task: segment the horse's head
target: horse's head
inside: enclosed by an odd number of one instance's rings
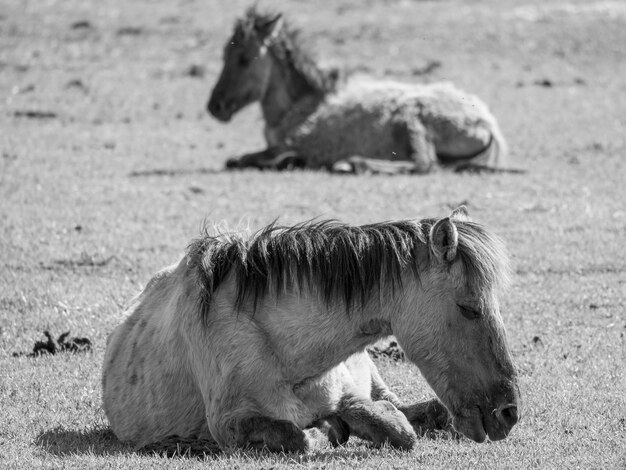
[[[283,26],[282,15],[260,15],[252,8],[244,18],[237,21],[232,37],[228,41],[224,50],[224,66],[220,76],[212,92],[207,108],[212,115],[221,121],[228,122],[234,114],[247,105],[259,100],[263,97],[269,85],[272,65],[272,60],[268,48],[280,33]]]
[[[415,295],[408,295],[405,300],[407,307],[392,326],[392,330],[408,356],[418,367],[428,382],[453,416],[453,425],[457,431],[478,442],[483,442],[487,435],[492,440],[504,439],[517,422],[519,393],[517,375],[508,347],[497,296],[508,279],[508,263],[506,254],[500,241],[481,226],[470,222],[463,207],[453,212],[451,216],[425,225],[429,230],[426,247],[420,255],[419,278]]]

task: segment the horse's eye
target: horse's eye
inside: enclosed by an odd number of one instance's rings
[[[480,318],[481,314],[479,311],[472,309],[474,308],[467,307],[460,305],[458,305],[462,315],[466,318],[471,320],[472,319]]]

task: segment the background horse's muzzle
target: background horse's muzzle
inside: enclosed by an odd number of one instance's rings
[[[212,96],[207,105],[207,111],[217,119],[223,122],[229,121],[232,115],[232,110],[233,106],[222,99],[216,99]]]

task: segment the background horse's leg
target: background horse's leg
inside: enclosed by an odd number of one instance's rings
[[[285,151],[281,151],[275,148],[269,148],[260,152],[245,154],[238,158],[232,158],[226,161],[226,168],[234,169],[235,168],[248,168],[248,167],[261,169],[284,170],[288,170],[296,168],[304,168],[307,162],[295,152],[289,150]]]
[[[369,158],[356,155],[347,159],[341,160],[332,165],[331,170],[334,173],[345,173],[364,174],[368,173],[375,174],[406,174],[417,173],[414,161],[393,161]]]
[[[344,397],[337,416],[346,423],[352,433],[377,445],[387,443],[391,446],[407,450],[413,447],[417,439],[416,433],[404,414],[389,402],[383,400],[377,401],[370,401],[353,397]]]
[[[458,436],[452,427],[452,419],[449,413],[443,404],[437,399],[432,399],[428,401],[406,406],[400,406],[398,409],[405,415],[415,431],[419,436],[423,436],[433,431],[449,431],[454,436]]]
[[[419,119],[408,119],[406,124],[407,128],[408,141],[410,157],[414,164],[414,173],[425,174],[431,171],[437,162],[437,153],[435,144],[430,134]]]
[[[414,126],[406,125],[406,128],[402,131],[406,134],[402,140],[408,142],[410,160],[398,160],[394,161],[383,159],[369,158],[357,155],[352,156],[346,159],[338,161],[332,166],[331,171],[339,173],[350,173],[361,174],[365,173],[394,175],[395,174],[424,174],[431,171],[437,159],[435,146],[425,130],[419,123]]]
[[[255,168],[263,168],[265,162],[272,160],[276,156],[271,148],[269,148],[262,151],[245,154],[237,158],[231,158],[227,160],[225,165],[227,169],[246,168],[250,167]]]
[[[290,421],[273,419],[268,417],[258,416],[243,419],[237,423],[237,446],[244,448],[264,449],[275,452],[305,452],[323,446],[326,441],[326,435],[321,433],[316,429],[311,429],[303,430]]]

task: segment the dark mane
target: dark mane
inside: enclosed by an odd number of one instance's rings
[[[403,269],[410,265],[417,276],[417,269],[415,248],[418,242],[425,240],[421,224],[411,221],[390,222],[360,226],[353,226],[332,221],[305,222],[290,228],[271,224],[246,240],[240,235],[206,235],[190,244],[188,255],[190,262],[197,266],[204,293],[204,302],[210,302],[214,291],[231,271],[236,275],[237,288],[236,309],[240,309],[250,299],[255,304],[272,288],[278,293],[307,286],[317,288],[326,303],[342,300],[348,310],[357,303],[364,304],[369,298],[373,291],[379,291],[383,285],[394,288],[400,285]]]
[[[339,78],[337,70],[324,70],[319,67],[312,54],[300,36],[300,30],[290,26],[286,18],[277,35],[269,44],[269,49],[276,59],[282,63],[286,68],[291,68],[316,92],[322,94],[333,91],[336,87]],[[277,12],[260,12],[253,6],[248,9],[244,18],[237,20],[234,36],[241,34],[243,38],[250,38],[252,34],[277,16]]]
[[[203,315],[207,315],[215,291],[231,272],[235,276],[236,286],[235,310],[239,310],[251,301],[254,312],[258,302],[273,289],[277,294],[307,287],[318,292],[326,303],[342,302],[348,312],[356,306],[362,306],[375,294],[386,288],[394,289],[401,286],[403,272],[408,268],[418,278],[417,248],[426,244],[434,219],[426,219],[421,221],[407,220],[356,226],[330,221],[308,222],[289,227],[272,224],[246,239],[239,234],[205,235],[191,243],[188,250],[188,263],[196,271],[203,292],[201,300]],[[508,278],[508,261],[502,243],[480,225],[472,222],[455,221],[459,235],[459,255],[465,268],[468,286],[474,293],[503,286]]]
[[[458,248],[457,252],[464,266],[467,288],[471,292],[485,294],[489,291],[507,289],[510,283],[511,275],[509,256],[504,244],[501,239],[487,229],[481,224],[469,221],[458,221],[454,220],[458,233]],[[480,301],[485,302],[484,297]]]

